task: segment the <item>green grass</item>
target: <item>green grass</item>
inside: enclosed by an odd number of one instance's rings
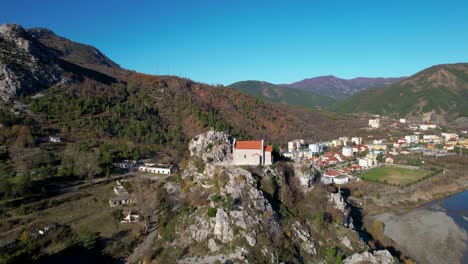
[[[365,172],[359,175],[359,177],[365,180],[381,182],[391,184],[402,185],[404,186],[416,182],[421,179],[422,179],[430,173],[426,171],[421,169],[410,169],[398,167],[378,167],[380,168],[375,168]]]

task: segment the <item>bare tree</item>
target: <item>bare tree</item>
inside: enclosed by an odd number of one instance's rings
[[[163,190],[159,181],[153,182],[147,179],[141,178],[136,178],[132,183],[132,198],[135,200],[133,208],[137,211],[140,216],[144,229],[145,234],[147,233],[150,227],[152,220],[157,214],[160,210],[162,205],[164,202],[164,197]]]

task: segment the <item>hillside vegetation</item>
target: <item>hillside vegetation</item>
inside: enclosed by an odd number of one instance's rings
[[[234,89],[257,98],[261,100],[293,106],[304,107],[310,110],[314,110],[326,108],[335,102],[335,99],[328,97],[305,91],[283,87],[266,82],[260,81],[240,81],[232,84],[226,87]]]
[[[398,82],[404,79],[404,77],[394,78],[384,78],[380,77],[376,78],[368,77],[361,77],[350,79],[343,79],[331,75],[329,76],[321,76],[302,80],[294,83],[281,85],[280,86],[308,92],[341,100],[346,98],[358,92],[373,89],[383,88]]]
[[[461,116],[468,116],[468,64],[464,63],[458,64],[447,64],[434,66],[417,73],[405,80],[386,88],[375,90],[369,90],[356,94],[345,100],[336,104],[332,109],[342,112],[366,112],[404,117],[405,116],[420,116],[425,113],[430,112],[434,112],[438,115],[446,117],[449,120]]]

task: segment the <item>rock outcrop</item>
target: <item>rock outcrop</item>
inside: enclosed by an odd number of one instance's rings
[[[58,85],[68,83],[72,81],[72,76],[64,71],[50,50],[35,39],[24,29],[20,25],[6,24],[0,27],[0,99],[5,100],[12,100],[16,95],[23,94],[31,94],[54,85]]]
[[[353,220],[350,214],[351,210],[349,206],[346,202],[343,196],[339,193],[330,193],[329,200],[329,202],[333,204],[334,208],[341,212],[342,213],[344,217],[343,221],[343,225],[349,228],[354,229]]]
[[[200,158],[205,162],[215,163],[224,161],[232,158],[231,147],[230,139],[228,134],[211,130],[207,132],[199,135],[191,140],[189,144],[189,149],[192,156],[196,156]]]
[[[392,256],[388,250],[379,250],[372,253],[370,252],[357,253],[352,255],[344,260],[342,264],[357,264],[361,263],[372,264],[393,264],[394,260]]]
[[[317,251],[315,245],[313,241],[310,233],[302,227],[300,223],[296,221],[296,222],[293,223],[292,228],[294,237],[297,238],[298,241],[302,249],[306,252],[311,255],[316,255]]]

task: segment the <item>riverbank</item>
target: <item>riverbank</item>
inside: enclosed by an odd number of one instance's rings
[[[386,213],[376,216],[375,219],[384,223],[384,236],[392,240],[403,254],[408,256],[420,263],[438,264],[441,263],[463,263],[463,256],[467,250],[466,242],[467,238],[466,231],[449,216],[442,208],[435,209],[430,207],[424,206],[408,212],[401,214]]]

